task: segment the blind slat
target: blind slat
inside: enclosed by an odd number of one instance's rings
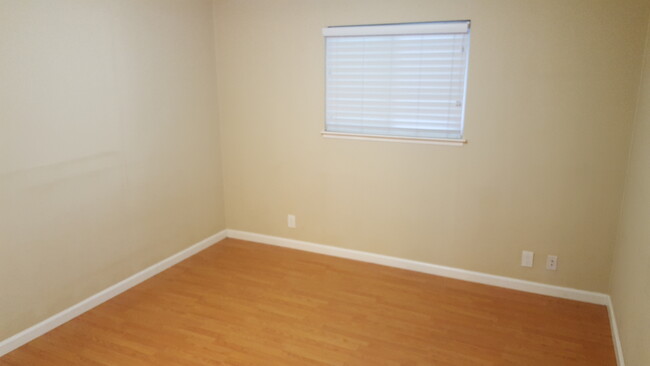
[[[461,108],[455,108],[451,110],[447,107],[406,107],[389,109],[369,106],[365,106],[361,113],[357,107],[346,107],[348,106],[339,108],[335,111],[326,111],[329,115],[334,116],[340,113],[344,115],[351,113],[361,114],[366,113],[378,115],[381,114],[385,116],[388,115],[407,115],[412,116],[421,114],[425,115],[436,114],[445,114],[453,117],[462,115],[462,111]]]
[[[331,117],[332,122],[336,121],[341,122],[348,120],[358,120],[365,121],[369,123],[380,122],[384,121],[391,124],[411,122],[421,124],[432,123],[430,124],[443,123],[449,124],[450,123],[456,124],[460,121],[461,115],[449,115],[440,113],[436,114],[421,114],[417,115],[409,114],[402,114],[398,113],[383,115],[385,114],[363,114],[363,115],[352,113],[338,113]]]
[[[339,102],[337,101],[346,102],[357,102],[353,104],[362,107],[367,104],[370,105],[389,105],[387,106],[397,105],[408,106],[418,103],[424,106],[431,105],[440,105],[463,104],[457,99],[433,99],[435,98],[427,99],[407,99],[385,98],[363,98],[365,99],[357,98],[328,98],[328,101]],[[325,108],[328,109],[336,109],[339,103],[330,103],[332,108]]]
[[[459,86],[464,86],[464,80],[459,78],[464,75],[464,74],[455,79],[436,77],[432,76],[408,75],[399,75],[395,76],[387,75],[379,75],[365,76],[361,74],[353,75],[337,75],[335,74],[328,77],[333,82],[353,82],[360,87],[364,87],[362,83],[406,83],[418,81],[424,86],[429,86],[429,83],[442,82],[446,82],[445,85],[452,83]],[[337,85],[329,85],[333,87]]]
[[[405,124],[398,127],[388,125],[376,124],[351,124],[347,123],[345,124],[340,124],[338,125],[334,124],[334,127],[339,126],[342,128],[375,129],[379,129],[401,131],[410,131],[429,132],[427,133],[435,132],[454,133],[458,133],[458,131],[452,127],[444,127],[444,125],[440,125],[437,127],[431,126],[411,125]],[[338,132],[335,127],[331,132]]]

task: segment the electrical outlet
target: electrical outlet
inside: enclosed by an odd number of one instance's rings
[[[557,265],[558,257],[554,255],[549,255],[547,256],[546,269],[549,270],[557,270]]]
[[[291,228],[296,228],[296,219],[295,215],[289,214],[288,217],[288,227]]]
[[[526,267],[533,267],[534,256],[534,252],[530,251],[522,251],[521,264],[521,266]]]

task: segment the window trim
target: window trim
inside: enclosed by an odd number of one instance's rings
[[[456,146],[462,146],[467,143],[467,139],[455,139],[433,138],[406,137],[402,136],[378,135],[361,134],[334,132],[323,130],[321,131],[321,135],[326,138],[344,139],[373,141],[394,142],[425,144]]]

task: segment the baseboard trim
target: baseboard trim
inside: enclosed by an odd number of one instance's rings
[[[372,263],[462,280],[538,294],[602,305],[609,305],[609,296],[605,294],[558,286],[550,285],[507,277],[466,270],[372,253],[319,244],[303,241],[248,232],[228,229],[227,236],[231,238],[244,240],[295,249],[365,262]]]
[[[106,289],[54,315],[23,331],[0,342],[0,357],[59,326],[131,288],[178,263],[188,258],[222,240],[226,238],[227,234],[227,230],[223,230],[149,267]]]
[[[611,297],[609,297],[607,306],[608,310],[611,330],[614,347],[615,352],[618,366],[623,366],[625,365],[622,346],[616,320],[613,304]]]

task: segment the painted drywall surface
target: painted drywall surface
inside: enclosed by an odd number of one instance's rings
[[[626,154],[639,79],[648,4],[642,1],[551,1],[407,0],[403,1],[337,0],[216,0],[215,12],[217,32],[220,117],[223,140],[226,223],[229,228],[298,239],[586,290],[607,291],[624,177]],[[467,19],[472,21],[465,138],[470,142],[462,147],[328,139],[321,137],[324,114],[324,44],[320,28],[330,25],[367,24]],[[533,250],[537,255],[534,269],[518,266],[522,249]],[[554,272],[543,268],[547,254],[559,255],[559,268]],[[286,220],[289,213],[297,215],[297,229],[288,229]]]
[[[633,366],[650,365],[650,296],[650,92],[650,42],[646,47],[646,53],[643,80],[639,98],[629,162],[618,240],[615,249],[614,262],[612,270],[611,293],[626,365]]]
[[[0,5],[0,203],[0,340],[16,333],[166,257],[225,228],[223,211],[217,119],[212,6],[211,1],[73,0],[1,0]]]

